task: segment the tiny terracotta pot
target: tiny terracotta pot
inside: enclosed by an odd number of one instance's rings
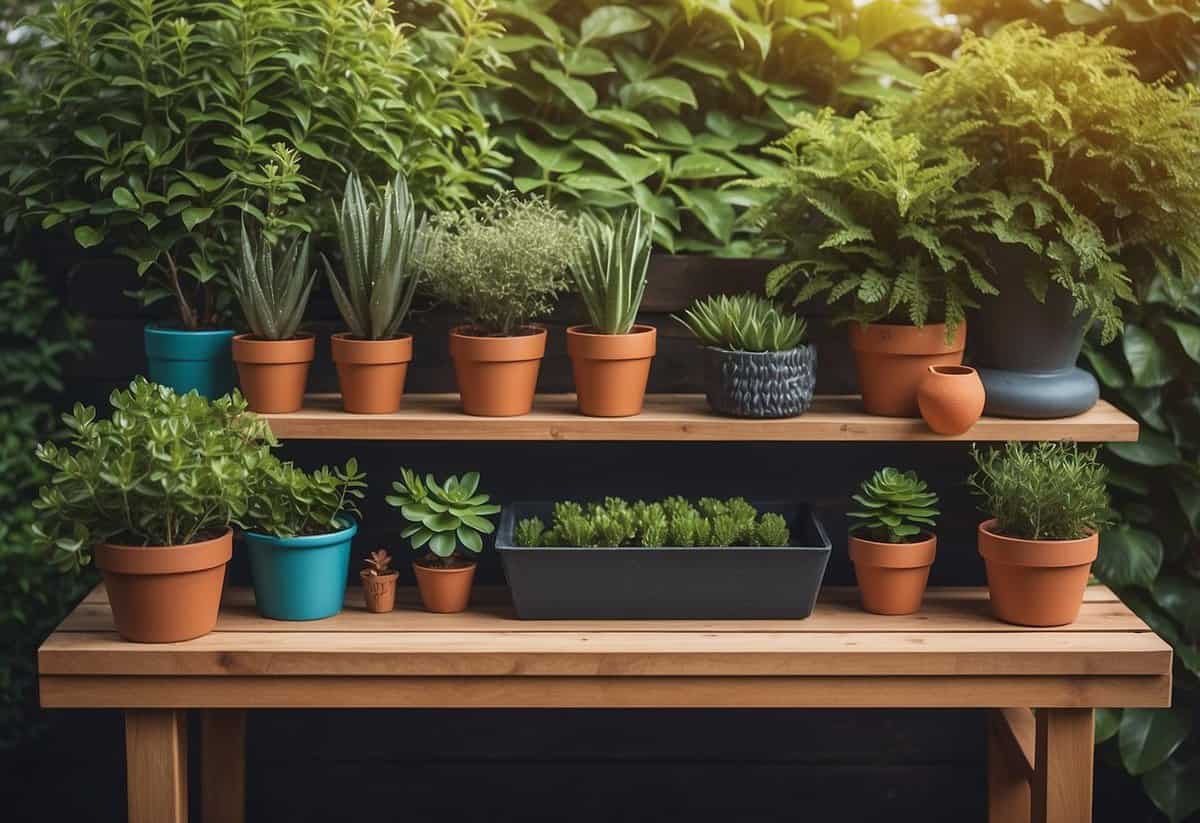
[[[981,417],[985,404],[985,391],[977,371],[970,367],[958,365],[954,366],[930,366],[918,389],[918,404],[921,415],[931,430],[940,434],[954,436],[967,432]]]
[[[1077,619],[1089,577],[1091,565],[1098,553],[1098,532],[1081,539],[1056,541],[1026,540],[995,533],[997,521],[993,519],[980,524],[978,531],[978,551],[985,561],[991,606],[996,617],[1006,622],[1024,626],[1047,627],[1068,625]]]
[[[472,336],[468,327],[458,327],[450,331],[449,343],[464,413],[475,416],[498,417],[519,416],[529,413],[532,409],[540,365],[545,352],[547,333],[545,327],[529,326],[527,334],[509,337]]]
[[[848,547],[860,591],[863,610],[882,615],[907,615],[920,610],[930,571],[936,555],[936,535],[919,542],[899,544],[881,543],[850,535]]]
[[[95,564],[101,569],[118,633],[127,640],[146,643],[180,642],[202,636],[212,631],[216,624],[227,564],[232,557],[233,535],[229,529],[216,538],[180,546],[150,547],[103,544],[95,548]]]
[[[376,613],[384,613],[391,612],[394,608],[398,574],[394,571],[383,575],[369,574],[365,572],[360,573],[364,594],[365,604],[368,611]]]
[[[919,417],[918,388],[932,366],[961,365],[966,337],[966,323],[960,323],[953,338],[947,343],[945,324],[928,325],[921,327],[902,325],[852,323],[850,327],[850,345],[854,352],[859,384],[865,411],[869,414],[898,417]]]
[[[384,414],[396,412],[400,407],[409,363],[412,359],[413,343],[411,335],[385,340],[366,340],[355,338],[346,332],[331,336],[332,358],[336,364],[343,400],[343,408],[346,412],[360,414]]]
[[[639,414],[642,410],[652,360],[656,352],[656,328],[645,325],[634,325],[628,334],[601,334],[583,325],[567,328],[567,349],[572,363],[579,409],[583,415],[602,417],[625,417]]]
[[[469,602],[476,564],[472,563],[463,566],[448,568],[431,567],[414,562],[413,567],[420,595],[426,610],[436,613],[457,613],[465,610]]]
[[[291,413],[301,410],[310,366],[314,358],[315,336],[306,333],[289,340],[266,340],[243,334],[235,336],[232,341],[233,358],[237,367],[240,387],[251,411],[267,414]]]

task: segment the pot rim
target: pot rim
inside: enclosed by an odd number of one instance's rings
[[[359,572],[360,578],[367,579],[371,578],[380,579],[390,579],[397,578],[399,574],[397,569],[392,569],[391,571],[385,574],[370,574],[365,570],[360,570]]]
[[[110,543],[97,544],[93,550],[95,565],[106,573],[141,575],[171,574],[204,571],[227,564],[232,557],[233,545],[233,529],[227,527],[219,536],[191,543],[169,546],[140,546]]]
[[[929,373],[940,377],[961,378],[967,378],[976,377],[978,373],[975,368],[964,365],[932,365],[927,368]]]
[[[930,533],[926,533],[925,539],[916,542],[896,544],[874,541],[851,534],[848,537],[848,552],[853,563],[884,568],[919,568],[931,566],[936,559],[937,535]]]
[[[232,337],[237,334],[236,330],[231,328],[189,330],[166,327],[156,323],[147,323],[144,328],[145,332],[153,335],[172,336],[193,336]]]
[[[568,355],[572,360],[595,361],[644,361],[655,357],[657,345],[657,331],[655,327],[636,323],[628,334],[607,334],[586,331],[590,326],[581,325],[568,327],[566,331],[566,339]]]
[[[233,339],[233,360],[238,363],[264,365],[292,365],[310,363],[315,359],[315,335],[309,332],[300,332],[295,337],[283,340],[271,340],[256,338],[249,334],[238,334]]]
[[[352,337],[350,332],[340,332],[331,336],[331,356],[335,363],[370,366],[407,364],[413,360],[413,336],[406,332],[397,337],[380,340],[366,340]]]
[[[467,565],[451,568],[440,568],[428,566],[421,564],[416,560],[410,561],[415,572],[422,571],[438,574],[445,574],[450,575],[466,573],[472,571],[477,567],[478,561],[467,561]]]
[[[731,349],[727,349],[716,346],[703,346],[704,349],[721,355],[731,355],[755,357],[775,357],[798,352],[806,352],[814,349],[815,343],[803,343],[791,349],[776,351],[753,352]]]
[[[921,326],[900,324],[852,322],[849,327],[850,348],[855,351],[881,354],[930,356],[955,354],[965,350],[967,325],[965,320],[958,324],[952,340],[947,343],[945,332],[947,323],[932,323]]]
[[[1088,565],[1096,559],[1098,553],[1099,531],[1094,531],[1086,537],[1064,540],[1031,540],[1003,535],[992,530],[997,522],[995,517],[980,523],[978,527],[978,552],[986,561],[1000,564],[1044,568],[1067,567]]]
[[[336,531],[323,534],[311,535],[304,535],[286,538],[246,529],[243,534],[247,539],[271,548],[304,549],[318,549],[340,544],[352,539],[358,530],[358,524],[349,515],[339,515],[337,519],[339,523],[347,523],[346,527]]]
[[[452,327],[449,332],[451,337],[457,337],[469,341],[504,341],[523,340],[548,336],[547,326],[539,323],[526,323],[519,328],[535,330],[530,334],[503,336],[488,336],[467,334],[463,331],[472,327],[468,324],[463,324]]]
[[[598,339],[626,338],[657,334],[657,327],[647,324],[635,323],[627,333],[606,333],[588,330],[595,327],[591,324],[580,324],[569,326],[566,330],[566,334],[585,338]]]

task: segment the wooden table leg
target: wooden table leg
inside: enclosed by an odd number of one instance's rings
[[[1034,769],[1035,743],[1035,721],[1029,709],[988,710],[986,720],[988,798],[988,823],[1031,823],[1031,781]]]
[[[245,816],[245,732],[246,714],[244,710],[205,710],[202,714],[201,767],[200,775],[202,820],[206,823],[243,823]]]
[[[188,816],[187,765],[187,714],[180,710],[137,710],[125,711],[127,771],[128,823],[186,823]]]
[[[1086,823],[1092,820],[1094,737],[1094,709],[1073,709],[1040,709],[1036,714],[1036,765],[1032,790],[1032,823]]]

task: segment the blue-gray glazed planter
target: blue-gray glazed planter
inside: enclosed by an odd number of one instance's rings
[[[262,616],[278,620],[299,621],[318,620],[338,614],[343,606],[348,576],[352,541],[358,525],[343,517],[340,522],[349,524],[346,528],[329,534],[284,538],[252,532],[245,532],[257,609]]]
[[[145,346],[148,362],[148,377],[152,382],[169,387],[180,395],[195,389],[204,398],[215,399],[232,391],[235,385],[232,349],[233,330],[190,331],[164,328],[148,325],[145,329]]]
[[[803,414],[811,405],[816,379],[816,347],[810,343],[781,352],[740,352],[711,347],[705,347],[705,388],[708,401],[713,410],[726,415],[747,418],[783,418]]]

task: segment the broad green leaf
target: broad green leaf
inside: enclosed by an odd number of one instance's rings
[[[1105,742],[1113,737],[1118,733],[1120,726],[1122,709],[1098,708],[1095,711],[1095,743],[1098,745]]]
[[[1180,576],[1163,576],[1154,582],[1152,596],[1157,603],[1183,626],[1184,630],[1192,637],[1200,637],[1200,583],[1193,579]]]
[[[110,133],[101,126],[91,126],[85,128],[79,129],[74,132],[76,138],[89,147],[105,151],[112,137]]]
[[[889,0],[876,0],[857,10],[856,31],[863,52],[870,51],[898,34],[923,28],[933,25],[932,21],[913,6]]]
[[[567,76],[562,70],[550,67],[534,59],[531,63],[531,68],[565,95],[581,111],[588,112],[597,105],[598,99],[596,92],[589,83]]]
[[[659,166],[657,161],[648,158],[614,152],[603,144],[593,140],[577,140],[575,146],[603,163],[618,176],[630,184],[640,182],[658,171]]]
[[[104,238],[104,234],[100,231],[92,227],[84,225],[76,227],[73,234],[76,241],[82,248],[91,248],[96,246],[103,242]]]
[[[1163,545],[1158,536],[1151,532],[1126,525],[1122,525],[1101,531],[1099,551],[1093,570],[1097,577],[1110,586],[1134,586],[1149,588],[1153,585],[1163,562]]]
[[[1149,798],[1171,823],[1182,823],[1200,810],[1200,757],[1194,757],[1188,761],[1168,760],[1157,768],[1143,776],[1142,784]]]
[[[1131,324],[1126,327],[1122,342],[1124,352],[1136,385],[1143,387],[1153,387],[1160,386],[1168,382],[1176,376],[1177,370],[1170,356],[1150,332],[1138,326]]]
[[[735,218],[735,213],[732,207],[719,196],[717,192],[702,189],[692,190],[672,185],[670,189],[676,193],[691,212],[720,243],[728,243],[732,234]]]
[[[580,27],[580,45],[586,44],[594,40],[610,38],[633,32],[640,31],[650,26],[651,20],[633,8],[626,6],[607,5],[597,8],[584,18]]]
[[[628,184],[621,179],[613,176],[583,172],[564,175],[561,182],[576,189],[584,191],[601,191],[608,192],[625,188]]]
[[[705,123],[709,130],[719,136],[732,140],[739,145],[756,145],[760,143],[766,138],[767,134],[764,129],[734,118],[723,112],[715,111],[708,113],[705,118]]]
[[[647,119],[636,113],[625,111],[621,109],[602,109],[598,108],[589,112],[589,117],[597,121],[616,126],[641,131],[653,136],[657,136],[654,127]]]
[[[809,32],[822,41],[833,53],[836,58],[845,63],[849,63],[857,59],[864,50],[858,35],[852,35],[845,38],[841,38],[819,27],[812,27]]]
[[[1171,756],[1189,735],[1192,723],[1192,715],[1189,709],[1178,707],[1166,709],[1130,708],[1123,711],[1118,739],[1119,751],[1123,765],[1130,774],[1141,775],[1159,766]]]
[[[595,76],[616,72],[616,66],[603,51],[595,48],[581,47],[567,53],[562,59],[563,68],[571,76]]]
[[[1176,464],[1182,459],[1179,449],[1171,438],[1154,430],[1142,427],[1137,441],[1132,443],[1109,443],[1106,448],[1118,456],[1130,462],[1145,466],[1158,467]]]
[[[515,140],[521,151],[545,171],[557,173],[570,173],[583,167],[583,160],[571,150],[569,146],[544,146],[533,141],[518,133]]]
[[[692,145],[693,137],[685,124],[677,118],[668,116],[651,118],[651,122],[658,135],[662,140],[679,145]]]
[[[208,220],[214,213],[214,209],[207,207],[194,207],[186,209],[182,212],[181,218],[185,226],[189,231],[193,230],[196,226]]]
[[[677,158],[672,168],[672,177],[676,179],[704,179],[741,176],[745,173],[740,167],[718,156],[701,153],[692,153]]]
[[[1083,353],[1090,365],[1093,372],[1103,385],[1109,388],[1119,389],[1125,387],[1128,383],[1128,377],[1116,363],[1103,352],[1093,347],[1087,346]]]
[[[1176,320],[1166,320],[1164,324],[1173,331],[1182,349],[1195,362],[1200,363],[1200,325]]]
[[[678,78],[658,77],[628,84],[621,88],[619,95],[622,105],[627,109],[636,109],[648,102],[668,101],[675,104],[687,105],[694,108],[698,105],[693,91],[689,85]]]
[[[111,196],[114,203],[118,206],[124,209],[137,210],[139,206],[137,199],[129,189],[118,186],[113,191]]]

